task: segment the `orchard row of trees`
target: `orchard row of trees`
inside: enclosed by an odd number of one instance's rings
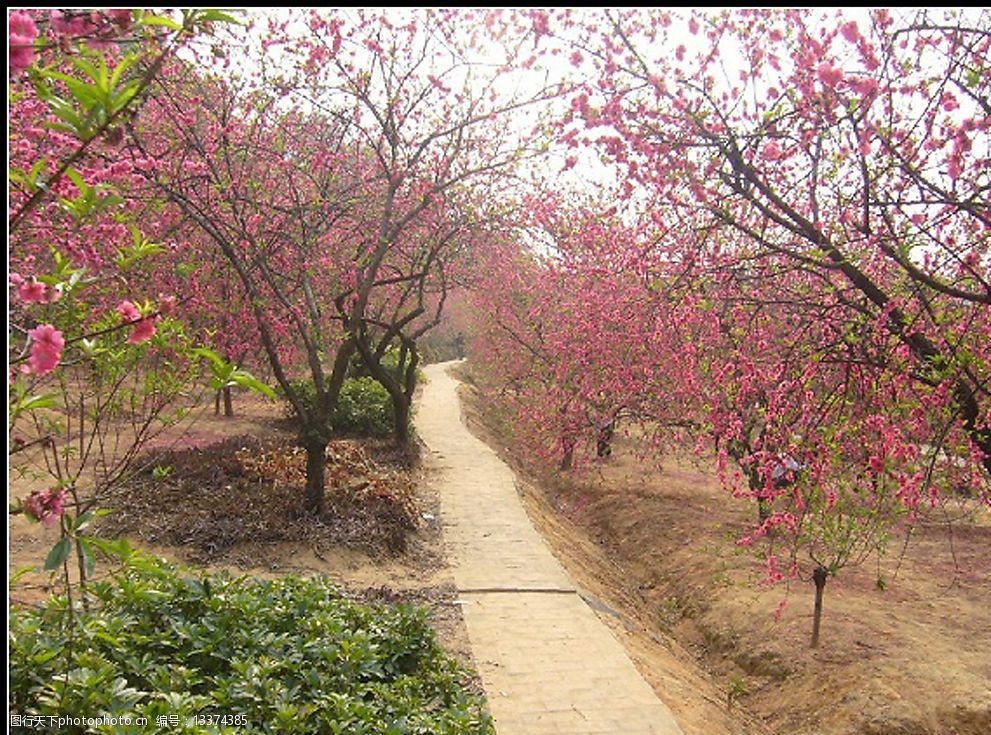
[[[571,60],[576,78],[569,110],[555,126],[558,142],[574,153],[591,146],[611,164],[622,182],[611,198],[579,202],[562,196],[534,201],[532,226],[544,246],[536,251],[514,242],[489,253],[483,286],[474,295],[476,329],[470,353],[520,418],[525,440],[565,467],[598,451],[615,418],[639,423],[659,449],[681,444],[714,454],[727,491],[756,503],[754,530],[741,543],[771,539],[764,553],[770,582],[808,574],[820,598],[828,575],[882,548],[892,524],[964,496],[991,502],[991,105],[991,19],[988,14],[916,11],[896,17],[883,9],[855,17],[798,11],[739,11],[681,16],[663,11],[606,11],[576,15],[563,10],[514,20],[529,25],[547,58]]]
[[[358,363],[386,389],[393,404],[397,442],[406,445],[422,337],[439,323],[449,293],[465,279],[473,254],[499,238],[514,210],[507,183],[529,153],[504,121],[507,114],[550,97],[543,88],[525,95],[496,92],[498,78],[514,69],[511,46],[495,71],[475,62],[471,39],[461,39],[458,14],[410,11],[399,25],[376,13],[299,13],[255,29],[249,16],[212,11],[27,11],[8,13],[10,49],[10,318],[9,331],[11,461],[48,488],[14,501],[13,510],[62,528],[61,538],[45,564],[69,580],[69,558],[75,552],[78,580],[91,574],[96,551],[113,549],[85,532],[107,490],[136,472],[140,452],[188,413],[205,384],[222,392],[237,384],[276,394],[243,367],[269,375],[298,418],[299,439],[307,454],[307,484],[301,502],[310,513],[323,513],[325,452],[335,409],[349,366]],[[299,380],[312,382],[314,401]]]
[[[356,357],[391,396],[399,442],[408,441],[412,399],[419,360],[418,340],[439,322],[448,293],[463,275],[468,254],[494,237],[507,208],[498,184],[524,152],[499,129],[500,119],[520,101],[488,96],[488,80],[474,78],[469,48],[457,45],[447,18],[410,14],[409,26],[383,33],[382,17],[358,13],[353,26],[312,14],[298,35],[275,28],[265,44],[279,60],[279,77],[233,83],[208,78],[189,66],[160,81],[160,91],[141,111],[148,124],[134,127],[132,155],[156,165],[141,170],[156,197],[174,206],[190,239],[202,242],[206,253],[218,253],[227,278],[206,270],[202,283],[223,283],[244,302],[250,328],[229,351],[239,355],[260,341],[269,369],[299,418],[301,441],[307,452],[307,507],[322,512],[324,453],[330,437],[330,420],[351,361]],[[316,401],[305,402],[290,377],[301,368],[315,387]],[[462,76],[463,91],[455,92],[441,81],[446,72]],[[383,361],[393,347],[399,351],[399,370],[389,369]],[[440,40],[445,39],[443,68],[435,58]]]

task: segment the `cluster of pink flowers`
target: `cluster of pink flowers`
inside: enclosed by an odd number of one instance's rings
[[[139,309],[133,302],[125,300],[120,303],[117,308],[117,311],[126,322],[134,322],[141,319],[141,315]]]
[[[855,21],[850,21],[841,26],[840,30],[844,38],[850,43],[856,43],[861,40],[861,36],[858,25]]]
[[[11,75],[20,74],[34,62],[35,56],[34,43],[39,34],[38,29],[33,19],[26,11],[16,11],[8,15],[9,67]]]
[[[28,367],[31,372],[41,376],[51,373],[61,360],[61,352],[65,345],[63,334],[53,326],[49,324],[42,324],[28,332],[31,342],[30,354],[28,360]]]
[[[24,511],[29,518],[51,526],[64,514],[64,505],[67,493],[64,489],[51,488],[43,491],[34,491],[23,503]]]
[[[766,561],[766,573],[765,582],[770,585],[783,581],[785,579],[785,575],[780,569],[778,563],[777,555],[769,554]]]
[[[149,318],[143,320],[136,325],[132,331],[128,339],[128,344],[137,344],[149,340],[156,333],[155,320]]]
[[[823,62],[818,66],[817,75],[820,81],[826,86],[832,88],[836,88],[843,80],[844,74],[841,68],[832,66],[829,62]]]
[[[156,330],[155,323],[156,319],[152,318],[143,318],[139,309],[133,302],[124,300],[118,305],[117,310],[124,320],[129,323],[135,322],[136,323],[128,339],[128,344],[138,344],[148,340],[155,334]]]
[[[64,36],[82,36],[92,31],[93,25],[90,14],[72,11],[64,12],[61,10],[53,10],[50,15],[50,24],[52,29],[57,33]]]
[[[50,324],[42,324],[27,332],[30,342],[30,351],[27,362],[11,373],[12,381],[18,372],[43,376],[53,372],[60,362],[65,344],[65,339],[63,333]],[[128,339],[129,344],[139,344],[152,338],[156,332],[157,317],[143,317],[138,307],[132,301],[123,301],[117,306],[117,311],[126,323],[135,324]],[[58,300],[62,294],[60,289],[40,282],[33,278],[29,281],[15,273],[10,275],[10,283],[17,288],[18,295],[24,303],[50,303]],[[160,310],[163,315],[171,314],[178,303],[175,295],[160,295]]]
[[[106,12],[107,16],[122,30],[126,30],[131,26],[133,18],[133,11],[128,8],[119,8],[115,9],[108,9]]]
[[[69,10],[53,10],[50,14],[50,26],[56,33],[65,38],[85,38],[89,46],[99,48],[105,44],[116,30],[125,31],[133,24],[133,13],[131,9],[120,8],[103,11]]]
[[[9,280],[11,285],[17,288],[18,297],[25,303],[52,303],[59,300],[62,294],[61,289],[57,286],[53,287],[38,281],[33,277],[28,281],[16,273],[10,273]]]
[[[784,157],[784,153],[780,146],[775,141],[771,140],[764,146],[763,153],[764,159],[770,161],[777,161]]]
[[[133,24],[133,13],[131,9],[112,9],[105,11],[65,11],[53,9],[48,17],[50,29],[58,36],[59,43],[64,49],[69,39],[84,38],[91,48],[106,48],[112,44],[117,33],[127,30]],[[9,65],[10,75],[18,75],[34,63],[36,57],[35,42],[40,35],[36,22],[28,12],[18,10],[8,14]]]

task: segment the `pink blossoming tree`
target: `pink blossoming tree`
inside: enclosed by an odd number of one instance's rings
[[[75,550],[77,572],[73,578],[84,584],[95,562],[94,547],[101,542],[84,533],[105,493],[133,472],[140,449],[182,415],[177,401],[196,373],[181,324],[165,315],[171,297],[149,292],[147,286],[166,249],[143,234],[168,226],[152,214],[156,206],[135,197],[134,168],[120,159],[121,130],[165,61],[208,23],[225,19],[212,11],[187,11],[180,19],[138,11],[12,11],[8,16],[11,55],[9,113],[9,226],[11,306],[8,333],[10,385],[8,411],[12,471],[51,483],[50,487],[14,504],[14,510],[47,524],[60,523],[60,539],[46,559],[46,569],[62,572],[66,590],[71,593],[69,558]]]
[[[275,379],[300,420],[300,441],[307,453],[306,508],[317,514],[323,509],[325,450],[331,433],[330,418],[354,354],[388,391],[396,414],[396,439],[405,446],[419,356],[417,341],[439,321],[449,288],[471,243],[482,243],[501,215],[499,199],[507,175],[526,153],[500,123],[511,113],[548,95],[543,90],[524,98],[504,99],[494,91],[494,82],[456,41],[457,13],[410,13],[410,23],[398,27],[374,13],[310,13],[294,23],[273,23],[264,45],[280,65],[271,78],[219,81],[177,65],[160,79],[161,92],[145,109],[142,124],[134,129],[135,156],[167,163],[143,169],[151,187],[200,229],[201,239],[230,266]],[[316,403],[307,403],[292,378],[304,374],[315,387]],[[400,371],[388,370],[382,361],[392,349],[398,350]],[[298,25],[307,29],[301,38],[293,35]]]
[[[597,148],[624,178],[619,192],[638,231],[613,239],[626,225],[555,234],[550,249],[560,255],[521,282],[487,322],[512,312],[519,321],[498,351],[510,382],[519,380],[506,353],[528,353],[543,374],[544,401],[522,400],[547,423],[582,424],[566,418],[577,404],[586,413],[600,394],[630,405],[664,437],[690,439],[715,451],[728,490],[760,501],[759,527],[743,543],[766,537],[770,581],[800,573],[809,557],[819,612],[824,581],[845,564],[877,549],[891,523],[964,494],[988,500],[991,470],[989,213],[987,205],[989,127],[986,14],[970,20],[918,11],[897,19],[881,10],[858,19],[799,11],[745,11],[683,17],[668,12],[612,11],[581,15],[535,11],[519,23],[546,52],[577,65],[573,101],[558,130],[562,146]],[[551,278],[565,314],[554,313],[544,296]],[[604,251],[598,263],[574,255],[594,247]],[[781,566],[777,548],[791,559]]]

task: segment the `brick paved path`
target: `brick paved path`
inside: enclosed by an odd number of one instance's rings
[[[456,381],[446,373],[449,363],[426,367],[427,382],[416,415],[416,428],[430,451],[440,493],[444,536],[476,662],[499,735],[679,735],[683,733],[668,710],[638,673],[619,642],[580,597],[572,581],[531,524],[520,502],[512,471],[462,424]]]

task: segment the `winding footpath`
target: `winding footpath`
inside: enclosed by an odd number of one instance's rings
[[[416,414],[417,430],[430,451],[429,459],[440,494],[444,539],[476,663],[499,735],[683,735],[669,710],[639,674],[619,642],[578,593],[574,584],[529,520],[518,496],[514,474],[495,452],[471,434],[462,421],[456,380],[446,372],[452,362],[425,367],[427,380]]]

